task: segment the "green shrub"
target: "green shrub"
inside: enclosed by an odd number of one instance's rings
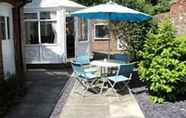
[[[186,91],[186,61],[185,63],[186,57],[185,59],[186,51],[186,41],[181,40],[180,38],[176,38],[175,29],[172,25],[171,21],[168,18],[161,23],[160,24],[157,30],[149,33],[146,42],[145,40],[144,49],[140,53],[143,59],[140,63],[139,66],[139,73],[141,80],[145,81],[146,82],[149,89],[149,92],[154,103],[161,103],[165,101],[166,100],[174,101],[176,100],[176,96],[180,94],[184,94]]]

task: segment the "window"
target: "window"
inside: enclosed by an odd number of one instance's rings
[[[7,38],[10,39],[10,21],[9,17],[6,18],[7,22]]]
[[[26,44],[38,44],[39,43],[38,28],[38,22],[34,21],[30,22],[25,22],[25,30]]]
[[[9,17],[0,16],[0,38],[1,40],[5,40],[10,39],[10,22]]]
[[[37,13],[24,13],[24,19],[37,19]]]
[[[56,23],[56,12],[40,12],[36,13],[26,13],[24,14],[25,30],[25,41],[26,39],[25,43],[28,44],[53,44],[57,43]]]
[[[56,23],[51,21],[49,22],[41,22],[40,24],[41,38],[41,43],[50,43],[48,44],[56,43],[56,30],[55,32],[56,27]]]
[[[6,35],[5,24],[5,17],[1,16],[0,17],[0,38],[1,40],[5,40],[6,39]]]
[[[40,12],[40,19],[55,19],[56,17],[56,12]]]
[[[80,35],[79,41],[87,41],[88,39],[88,20],[82,19],[81,19],[79,24],[80,26],[79,25],[80,29],[79,31],[81,32],[79,33]]]
[[[95,24],[94,31],[94,35],[95,39],[109,39],[110,37],[110,32],[107,24]]]

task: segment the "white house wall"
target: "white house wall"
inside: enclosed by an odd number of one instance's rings
[[[79,31],[78,32],[79,29],[78,24],[79,20],[76,16],[75,20],[75,24],[76,36],[76,44],[75,49],[76,55],[75,53],[76,56],[81,55],[87,55],[87,54],[91,56],[91,24],[89,19],[88,23],[88,40],[86,41],[81,41],[77,40],[79,39],[79,33],[78,35]]]
[[[2,53],[3,63],[3,67],[5,78],[6,79],[8,78],[10,74],[15,74],[15,52],[14,48],[13,33],[13,25],[12,10],[12,6],[10,4],[4,3],[0,3],[0,16],[6,17],[10,17],[9,18],[10,27],[9,25],[10,31],[10,37],[9,39],[7,38],[8,34],[7,28],[6,28],[5,33],[6,31],[6,39],[4,40],[2,40]],[[8,22],[6,20],[5,22],[6,26],[4,27],[7,27],[8,27],[6,23]]]
[[[24,8],[24,13],[30,13],[44,11],[57,11],[57,22],[56,26],[57,38],[57,44],[48,44],[32,45],[28,45],[23,42],[24,62],[27,64],[41,64],[48,63],[46,64],[59,63],[65,63],[67,58],[66,33],[66,19],[67,15],[71,12],[76,11],[82,8],[86,7],[76,3],[69,0],[33,0],[32,2],[27,4]],[[75,34],[76,32],[75,39],[75,55],[77,56],[83,54],[90,54],[90,37],[91,33],[89,32],[88,36],[88,41],[79,42],[78,40],[79,38],[78,29],[79,31],[77,18],[76,17],[74,21],[75,27]],[[22,23],[22,26],[24,30],[24,23]],[[40,56],[42,58],[37,58]],[[25,37],[24,34],[23,37]]]

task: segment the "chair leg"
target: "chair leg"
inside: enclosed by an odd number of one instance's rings
[[[130,95],[132,95],[132,91],[128,85],[129,81],[127,82],[123,82],[125,86],[128,90]]]
[[[103,79],[103,81],[100,92],[100,95],[102,95],[104,87],[104,86],[107,81],[106,79]]]
[[[108,83],[110,84],[113,94],[115,94],[115,96],[119,98],[119,97],[115,88],[114,88],[116,84],[117,83],[112,84],[108,79]]]

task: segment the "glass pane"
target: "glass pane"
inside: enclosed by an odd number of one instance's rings
[[[84,19],[83,18],[80,22],[80,37],[79,41],[84,41],[88,40],[88,21]]]
[[[0,17],[0,38],[1,40],[5,40],[6,39],[6,35],[5,24],[5,17],[1,16]]]
[[[8,36],[7,36],[9,40],[10,38],[10,20],[8,16],[7,19],[7,32]]]
[[[95,28],[95,37],[98,38],[109,38],[110,34],[109,32],[108,25],[96,25]]]
[[[37,19],[37,13],[24,13],[24,19]]]
[[[56,22],[52,21],[44,21],[46,22],[41,22],[40,27],[41,39],[41,43],[45,43],[52,44],[56,43]]]
[[[40,12],[40,19],[55,19],[56,17],[56,12]]]
[[[26,38],[25,36],[26,40],[26,44],[38,44],[39,43],[38,28],[38,22],[25,22],[25,34]]]

